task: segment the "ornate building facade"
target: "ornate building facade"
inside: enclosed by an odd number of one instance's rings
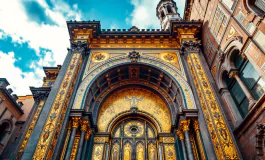
[[[221,66],[230,67],[232,72],[222,69],[234,79],[226,81],[232,87],[220,88],[209,64],[210,52],[215,49],[213,40],[205,41],[206,32],[205,21],[195,20],[189,20],[194,15],[192,6],[196,3],[187,2],[184,20],[180,18],[177,9],[177,4],[172,0],[161,0],[158,4],[156,9],[158,18],[161,24],[161,29],[139,29],[134,26],[129,29],[102,29],[99,21],[67,21],[71,44],[64,62],[62,66],[44,68],[46,75],[43,86],[39,88],[34,88],[35,102],[35,108],[24,132],[14,155],[12,159],[44,159],[121,160],[149,159],[154,160],[171,160],[182,159],[186,160],[203,159],[242,159],[247,157],[238,142],[238,133],[244,136],[247,134],[236,129],[241,126],[247,125],[250,121],[243,119],[247,117],[252,118],[243,106],[247,104],[250,110],[258,105],[261,110],[262,97],[263,91],[261,70],[256,72],[252,71],[253,77],[257,81],[253,87],[259,89],[254,96],[242,79],[241,73],[251,63],[246,60],[247,55],[238,59],[243,52],[235,50],[240,56],[229,55],[235,59],[236,65],[226,60],[226,54],[220,50],[220,56],[211,59],[215,61],[220,60],[214,72],[222,70]],[[221,32],[227,28],[226,20],[216,24],[216,39],[222,40]],[[234,30],[231,41],[239,43],[241,36],[234,36],[242,32]],[[238,105],[234,100],[233,93],[237,96],[243,96],[243,100]],[[242,87],[242,92],[232,93],[235,85]],[[233,108],[233,117],[242,119],[230,119],[228,107]],[[218,10],[216,21],[225,15]],[[222,74],[219,79],[225,78],[225,74]],[[235,68],[238,64],[243,70]],[[200,47],[202,39],[204,46]],[[259,145],[263,146],[263,140]],[[209,1],[214,4],[218,2]]]
[[[228,120],[242,155],[246,159],[265,159],[264,133],[265,125],[264,109],[265,73],[265,22],[264,18],[265,14],[265,0],[214,0],[210,1],[206,0],[187,0],[185,9],[184,20],[196,20],[201,19],[203,23],[202,33],[203,53],[215,82],[221,99],[224,103],[223,109]]]
[[[23,133],[23,131],[25,124],[33,106],[34,102],[33,96],[30,95],[26,96],[17,96],[16,94],[12,94],[13,90],[10,88],[6,89],[9,84],[9,82],[4,78],[0,78],[0,159],[8,159],[13,153],[14,149],[19,141],[21,133]]]

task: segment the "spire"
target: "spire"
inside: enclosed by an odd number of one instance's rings
[[[177,10],[178,9],[175,1],[173,0],[160,0],[160,1],[157,6],[156,10],[157,16],[160,21],[161,27],[163,29],[169,29],[170,25],[170,22],[176,20],[181,20],[181,18]]]

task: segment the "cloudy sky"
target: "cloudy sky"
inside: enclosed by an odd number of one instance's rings
[[[10,84],[9,88],[12,88],[17,95],[22,95],[31,94],[29,86],[41,87],[44,74],[42,66],[56,66],[62,64],[67,52],[67,47],[69,47],[69,37],[66,25],[66,20],[100,20],[102,29],[127,29],[134,25],[140,28],[160,28],[159,22],[156,16],[156,6],[159,0],[0,0],[0,78],[7,78]],[[182,16],[185,0],[176,0],[178,7],[178,11]]]

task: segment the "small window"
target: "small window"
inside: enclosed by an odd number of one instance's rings
[[[227,18],[223,11],[218,7],[217,7],[214,17],[211,27],[211,30],[213,34],[216,38],[219,43],[220,41],[222,36],[225,28],[227,24]]]
[[[265,0],[255,0],[255,6],[257,7],[264,12],[265,12]]]
[[[245,29],[251,34],[253,33],[256,27],[255,26],[253,23],[248,21],[248,20],[242,12],[240,11],[236,17],[236,18]]]
[[[173,13],[172,9],[170,5],[168,5],[167,8],[168,13],[171,14]]]
[[[165,15],[163,11],[162,10],[161,14],[162,20],[165,16]]]

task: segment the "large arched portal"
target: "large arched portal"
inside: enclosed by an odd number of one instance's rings
[[[115,90],[109,94],[100,106],[97,123],[98,128],[98,132],[95,136],[95,142],[93,148],[92,159],[100,159],[105,156],[106,158],[106,153],[109,153],[109,158],[114,160],[119,159],[129,160],[138,159],[157,159],[162,155],[172,159],[176,159],[176,152],[174,144],[175,143],[174,136],[171,132],[172,122],[170,114],[171,113],[167,103],[162,99],[160,95],[145,87],[137,85],[130,85]],[[104,147],[106,142],[106,136],[102,142],[102,135],[108,135],[109,140],[107,142],[108,148]],[[159,137],[163,139],[159,144]],[[162,137],[163,133],[165,137]]]

